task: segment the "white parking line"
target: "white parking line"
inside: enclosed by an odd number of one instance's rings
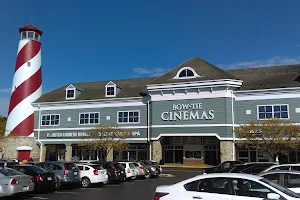
[[[76,192],[67,192],[59,191],[55,191],[55,193],[62,194],[80,194]]]
[[[98,188],[81,188],[79,189],[86,190],[99,190],[99,191],[104,189]]]
[[[32,197],[35,199],[43,199],[44,200],[49,198],[41,197]]]

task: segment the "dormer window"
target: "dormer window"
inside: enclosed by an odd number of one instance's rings
[[[186,67],[182,68],[179,70],[174,78],[175,79],[186,79],[200,77],[195,71],[193,68],[189,67]]]
[[[111,81],[104,87],[106,87],[105,94],[106,97],[116,97],[117,94],[120,89],[116,84]]]
[[[115,87],[113,86],[108,86],[106,90],[106,96],[115,96]]]
[[[66,94],[66,99],[74,99],[75,97],[75,89],[67,89]]]
[[[68,100],[75,99],[82,91],[83,93],[83,89],[78,87],[73,86],[75,85],[70,84],[66,89],[66,100]]]

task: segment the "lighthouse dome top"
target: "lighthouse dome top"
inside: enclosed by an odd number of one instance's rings
[[[19,28],[19,31],[20,33],[24,31],[32,31],[36,32],[41,36],[43,32],[39,29],[35,27],[32,25],[29,25]]]

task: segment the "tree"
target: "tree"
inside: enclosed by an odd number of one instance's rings
[[[277,156],[281,155],[286,154],[290,151],[298,148],[300,143],[300,126],[294,122],[290,120],[278,119],[267,119],[269,120],[257,121],[250,121],[250,123],[241,126],[235,130],[236,136],[242,140],[244,140],[236,144],[239,146],[247,148],[252,148],[266,152],[275,162],[277,157]]]
[[[5,130],[7,118],[2,116],[0,116],[0,139],[3,139],[5,134]]]
[[[3,140],[5,136],[5,130],[7,118],[2,116],[0,116],[0,159],[2,159],[4,155]]]
[[[106,158],[108,154],[111,150],[116,150],[118,151],[128,149],[129,145],[126,141],[128,139],[132,138],[134,134],[131,130],[123,130],[121,129],[117,126],[108,126],[100,125],[88,131],[88,133],[81,137],[82,142],[79,143],[78,146],[93,150],[101,149],[104,153],[104,158]]]

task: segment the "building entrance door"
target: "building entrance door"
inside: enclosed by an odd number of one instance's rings
[[[175,150],[175,163],[178,163],[182,164],[183,162],[183,150]]]
[[[205,164],[212,165],[217,165],[217,162],[216,157],[217,159],[216,151],[205,151]]]

